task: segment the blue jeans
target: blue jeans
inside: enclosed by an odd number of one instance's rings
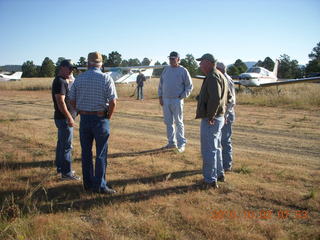
[[[201,119],[200,132],[201,146],[201,150],[203,161],[203,171],[204,181],[207,183],[211,183],[217,180],[218,176],[224,175],[222,160],[221,151],[221,130],[223,126],[224,122],[224,116],[215,118],[214,124],[210,125],[208,122],[208,118]]]
[[[82,163],[83,183],[85,189],[100,190],[106,188],[106,171],[107,163],[108,141],[109,136],[110,132],[109,120],[104,117],[99,117],[95,115],[81,115],[80,120],[80,140],[82,151]],[[92,150],[93,140],[95,140],[96,146],[96,156],[95,167],[93,167]]]
[[[232,125],[234,121],[235,117],[234,113],[229,113],[228,118],[227,116],[227,121],[224,125],[222,129],[222,136],[221,138],[222,150],[223,168],[226,169],[231,169],[232,167],[232,143],[231,139],[232,133]]]
[[[167,134],[168,144],[171,145],[176,145],[180,148],[186,144],[186,139],[184,136],[183,110],[184,101],[183,99],[175,98],[172,99],[168,98],[164,98],[163,101],[163,107],[164,121],[166,125],[167,129]],[[175,129],[174,127],[175,124]]]
[[[143,90],[143,86],[137,86],[137,100],[144,99]]]
[[[58,129],[58,137],[56,149],[56,154],[55,163],[57,168],[57,172],[62,174],[65,175],[70,175],[72,174],[71,170],[72,156],[72,149],[73,131],[73,127],[69,127],[66,119],[55,119],[55,124]]]

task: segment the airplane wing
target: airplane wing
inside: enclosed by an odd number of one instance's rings
[[[294,79],[280,80],[279,82],[279,80],[275,82],[268,83],[264,83],[260,84],[261,87],[272,86],[288,84],[292,84],[296,83],[307,82],[320,81],[320,76],[316,77],[312,77],[306,78]]]
[[[138,71],[140,70],[145,76],[146,77],[152,77],[153,71],[155,69],[159,69],[168,66],[168,65],[150,65],[148,66],[141,66],[121,67],[103,67],[103,71],[108,71],[107,74],[111,76],[115,83],[125,83],[136,82],[137,75],[139,74]],[[87,70],[87,67],[77,67],[78,70]],[[129,71],[129,73],[125,74],[122,73],[122,71]],[[151,64],[153,63],[152,61]]]
[[[131,70],[148,69],[158,69],[163,68],[169,65],[154,65],[152,66],[139,66],[123,67],[103,67],[103,70],[106,71],[110,71]],[[77,67],[78,70],[87,70],[87,67]]]
[[[113,81],[116,83],[125,83],[136,82],[137,77],[139,73],[130,73],[132,72],[129,73],[124,75],[118,79]]]
[[[193,78],[201,79],[205,79],[206,77],[202,75],[197,75]]]
[[[205,76],[201,75],[197,75],[193,78],[201,79],[205,79]],[[236,81],[232,79],[235,85],[236,84],[241,85],[240,82],[241,81]]]
[[[152,66],[138,66],[122,67],[103,67],[104,70],[109,71],[126,70],[131,70],[148,69],[158,69],[163,68],[169,65],[154,65]]]

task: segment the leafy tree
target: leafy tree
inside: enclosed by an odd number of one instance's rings
[[[144,66],[148,66],[149,65],[151,61],[147,58],[146,57],[142,60],[141,65]]]
[[[160,76],[162,72],[163,69],[162,68],[160,69],[154,69],[153,74],[155,76]],[[155,65],[161,65],[161,64],[158,60],[157,62],[156,60]]]
[[[135,59],[131,59],[131,57],[128,61],[128,66],[140,66],[141,65],[140,60],[136,58]]]
[[[186,68],[189,72],[192,77],[193,77],[197,74],[198,66],[197,61],[196,63],[195,59],[192,54],[187,54],[185,58],[183,59],[181,59],[180,64]]]
[[[311,60],[316,60],[320,61],[320,42],[316,44],[318,45],[317,46],[313,48],[312,52],[308,55]]]
[[[153,75],[156,76],[161,76],[162,73],[164,68],[160,68],[158,69],[154,69]],[[168,63],[167,62],[163,62],[162,64],[158,61],[157,62],[156,60],[155,65],[161,65],[165,66],[163,65],[168,65]]]
[[[237,59],[234,64],[229,67],[228,66],[227,73],[232,76],[237,76],[241,74],[242,73],[247,71],[247,67],[245,63],[240,59]]]
[[[281,55],[279,60],[280,60],[278,73],[278,77],[281,78],[287,79],[290,78],[299,78],[303,76],[303,72],[300,66],[299,65],[297,60],[291,60],[289,56],[285,54]]]
[[[228,75],[233,76],[238,76],[240,74],[238,68],[234,65],[232,65],[228,67],[227,70]]]
[[[78,62],[77,65],[79,67],[86,67],[87,63],[86,58],[84,57],[80,57]]]
[[[269,70],[269,71],[273,71],[275,63],[270,57],[266,57],[263,62],[263,67]]]
[[[128,60],[122,60],[121,64],[119,65],[122,67],[128,67],[129,65]]]
[[[312,52],[308,55],[311,60],[310,60],[306,66],[305,71],[306,74],[309,75],[313,73],[320,73],[320,42],[319,42],[316,47],[313,48]]]
[[[59,57],[56,63],[56,66],[59,67],[59,66],[63,60],[67,59],[63,57]]]
[[[107,55],[102,54],[103,64],[103,66],[106,66],[108,58]]]
[[[121,54],[120,54],[116,51],[111,51],[113,52],[109,53],[108,58],[106,65],[106,66],[111,67],[116,67],[120,66],[122,60],[121,58]]]
[[[289,56],[285,54],[284,54],[280,56],[279,61],[278,77],[281,78],[290,78],[292,74],[291,71],[290,65],[290,61],[291,61]]]
[[[237,59],[234,64],[234,65],[238,70],[239,74],[240,74],[247,71],[247,69],[248,69],[246,65],[241,59]]]
[[[36,66],[36,73],[35,77],[41,77],[41,66]]]
[[[62,61],[66,59],[63,57],[59,57],[56,63],[55,71],[55,75],[57,75],[59,70],[59,67]]]
[[[254,66],[262,67],[268,69],[269,71],[273,71],[273,70],[275,63],[270,57],[266,57],[264,60],[264,61],[259,60]]]
[[[306,66],[305,71],[305,72],[308,76],[309,75],[313,73],[319,73],[320,71],[320,61],[315,60],[311,60],[311,62],[310,60]]]
[[[40,70],[40,75],[38,76],[43,77],[53,77],[55,73],[55,65],[51,59],[47,57],[43,60]]]
[[[23,73],[22,77],[36,77],[37,75],[37,66],[32,62],[34,61],[27,61],[23,63],[22,68]]]
[[[254,66],[255,67],[264,67],[262,66],[263,64],[263,63],[260,59]]]
[[[303,77],[303,74],[302,69],[299,65],[297,60],[292,60],[290,63],[290,67],[292,75],[290,76],[293,78],[299,78]]]

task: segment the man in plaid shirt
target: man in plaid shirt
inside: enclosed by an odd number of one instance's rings
[[[106,176],[107,157],[108,145],[108,140],[110,132],[110,120],[114,111],[116,104],[117,95],[114,83],[111,77],[101,71],[102,63],[102,55],[96,51],[88,54],[88,70],[76,77],[70,92],[70,101],[80,114],[80,139],[82,151],[82,162],[83,182],[85,190],[109,194],[117,192],[107,185]],[[96,143],[96,158],[95,169],[94,169],[92,157],[92,152],[93,138]]]

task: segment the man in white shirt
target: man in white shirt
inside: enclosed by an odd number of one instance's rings
[[[216,67],[220,72],[224,74],[228,81],[229,93],[231,95],[231,99],[229,99],[225,116],[226,121],[222,129],[221,143],[222,147],[222,153],[223,167],[225,172],[231,171],[233,159],[232,158],[232,143],[231,139],[232,133],[232,125],[235,119],[235,112],[234,108],[236,103],[236,99],[234,83],[232,79],[226,72],[226,68],[224,64],[220,62],[218,62]]]

